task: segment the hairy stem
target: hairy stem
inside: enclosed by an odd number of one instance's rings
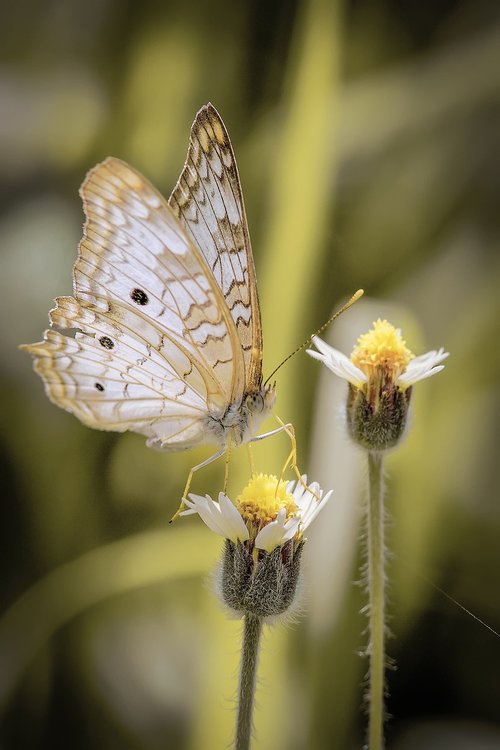
[[[262,617],[247,613],[244,618],[243,639],[239,686],[238,699],[238,708],[235,747],[236,750],[249,750],[251,737],[253,708],[254,704],[260,638],[262,630]]]
[[[368,744],[369,750],[382,750],[384,743],[383,725],[384,721],[384,677],[385,655],[385,563],[384,518],[382,463],[382,453],[368,453],[369,489],[367,511],[367,563],[369,606],[369,686],[368,690],[369,710]]]

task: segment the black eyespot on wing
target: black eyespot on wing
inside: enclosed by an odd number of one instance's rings
[[[97,382],[95,383],[95,387],[98,391],[103,392],[104,390],[104,386],[101,384]]]
[[[130,295],[131,299],[138,305],[146,305],[149,301],[147,294],[142,290],[138,288],[134,288]]]
[[[105,348],[110,350],[114,348],[114,343],[110,337],[106,336],[101,336],[99,339],[100,344]]]

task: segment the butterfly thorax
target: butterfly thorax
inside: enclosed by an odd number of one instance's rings
[[[217,442],[223,447],[228,444],[230,437],[233,444],[237,446],[249,441],[256,435],[261,422],[270,414],[275,402],[276,394],[274,386],[265,386],[257,390],[246,394],[241,401],[230,404],[222,414],[211,414],[207,421],[207,426]]]

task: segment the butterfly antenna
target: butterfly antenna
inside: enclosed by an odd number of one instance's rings
[[[358,300],[359,300],[364,293],[364,289],[358,289],[346,303],[337,311],[316,331],[312,334],[298,347],[290,354],[273,370],[264,383],[266,385],[276,373],[286,362],[303,349],[310,344],[313,338],[318,335],[337,318],[354,304]]]

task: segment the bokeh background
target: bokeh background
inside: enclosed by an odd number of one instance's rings
[[[324,335],[346,353],[375,317],[388,315],[417,354],[444,345],[452,354],[443,373],[415,388],[412,427],[404,444],[388,460],[391,640],[388,648],[398,667],[389,674],[387,739],[390,750],[490,750],[500,747],[500,638],[450,600],[448,595],[500,632],[500,505],[498,501],[499,287],[500,10],[488,0],[338,2],[325,0],[147,2],[84,0],[3,1],[0,51],[1,462],[2,474],[0,665],[1,746],[6,750],[39,748],[220,750],[231,745],[241,623],[228,619],[213,596],[210,576],[222,545],[195,517],[167,526],[190,467],[209,451],[166,456],[147,450],[141,436],[94,432],[48,402],[27,356],[16,345],[39,340],[54,296],[71,293],[71,271],[83,222],[78,189],[87,169],[110,153],[131,162],[168,196],[184,163],[190,126],[197,109],[209,99],[218,107],[232,136],[243,184],[260,288],[267,374],[359,286],[368,294]],[[308,536],[301,617],[267,630],[261,662],[255,745],[263,750],[359,750],[363,743],[363,591],[359,585],[359,538],[365,467],[343,431],[344,386],[302,352],[278,372],[278,414],[297,425],[300,468],[336,492],[334,500]],[[255,452],[260,470],[278,473],[289,448],[285,437],[264,442]],[[219,463],[197,474],[193,490],[216,493],[224,471]],[[244,450],[232,462],[230,489],[235,494],[249,475]]]

